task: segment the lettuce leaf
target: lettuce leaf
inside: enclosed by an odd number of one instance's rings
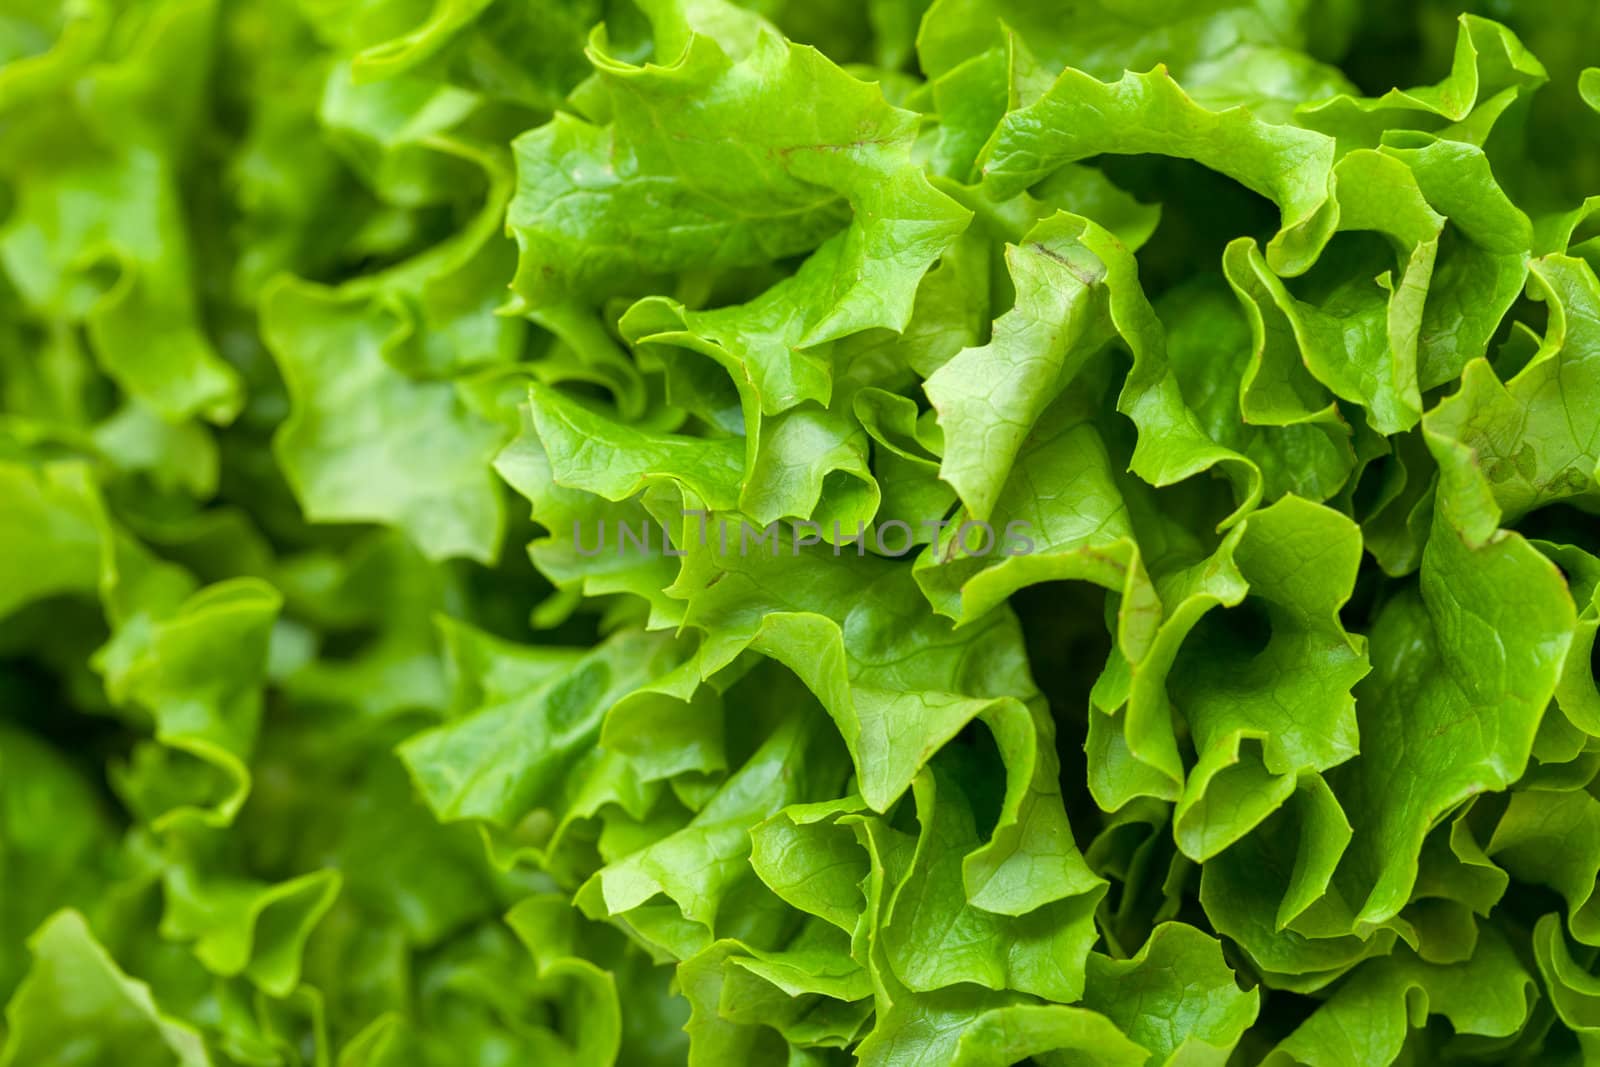
[[[1600,154],[1600,81],[1589,14],[1528,2],[869,0],[13,0],[0,15],[0,1002],[0,1066],[351,1067],[495,1065],[1197,1065],[1580,1064],[1600,1058],[1600,659]]]

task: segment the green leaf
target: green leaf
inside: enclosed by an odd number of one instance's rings
[[[388,364],[382,353],[395,326],[390,316],[349,302],[326,288],[290,281],[277,285],[264,298],[263,329],[288,385],[294,411],[275,436],[275,452],[309,519],[324,522],[383,522],[404,531],[429,558],[460,556],[487,562],[497,555],[504,521],[501,495],[486,466],[501,444],[502,430],[471,413],[448,382],[415,382]],[[368,407],[366,398],[384,398]]]
[[[0,617],[38,599],[65,594],[91,592],[98,587],[101,560],[99,506],[88,468],[78,463],[54,463],[37,469],[20,463],[0,462],[0,491],[9,503],[0,520],[0,568]]]
[[[1535,290],[1549,306],[1550,324],[1538,354],[1515,377],[1502,385],[1486,361],[1479,359],[1466,366],[1461,389],[1432,412],[1426,430],[1441,469],[1441,500],[1454,511],[1470,536],[1481,538],[1494,526],[1494,516],[1512,522],[1540,506],[1567,500],[1591,504],[1600,501],[1600,418],[1588,397],[1600,392],[1600,366],[1592,356],[1593,340],[1587,335],[1600,304],[1600,284],[1589,264],[1564,256],[1547,256],[1532,263]]]
[[[1266,1058],[1266,1064],[1342,1065],[1394,1063],[1400,1055],[1408,1026],[1421,1026],[1432,1013],[1446,1017],[1457,1033],[1501,1037],[1516,1033],[1527,1020],[1536,984],[1503,937],[1496,934],[1484,938],[1468,963],[1459,967],[1430,965],[1407,955],[1370,961],[1344,981],[1329,1000]]]
[[[671,637],[626,631],[538,683],[505,696],[486,692],[484,705],[441,726],[414,734],[398,750],[425,801],[441,820],[478,819],[504,826],[514,824],[535,807],[551,803],[559,796],[565,774],[598,738],[603,716],[617,700],[676,664],[683,655]]]
[[[1159,926],[1132,959],[1118,960],[1094,952],[1088,960],[1088,979],[1083,1005],[1104,1014],[1130,1037],[1150,1052],[1152,1065],[1222,1063],[1257,1015],[1260,993],[1240,990],[1218,942],[1185,923],[1166,923]]]
[[[790,45],[767,27],[757,30],[745,56],[735,56],[715,35],[696,33],[685,39],[664,34],[657,25],[661,65],[636,66],[606,53],[603,38],[590,49],[611,121],[602,127],[565,115],[517,140],[518,188],[508,220],[522,252],[514,287],[534,310],[656,288],[663,277],[685,269],[741,269],[814,249],[835,232],[846,231],[818,318],[805,329],[806,344],[822,342],[869,326],[904,327],[921,274],[966,225],[967,213],[932,188],[910,157],[916,116],[888,105],[879,89],[850,76],[813,49]]]
[[[199,1033],[192,1026],[161,1013],[148,984],[127,976],[97,941],[80,913],[64,909],[40,926],[28,943],[36,961],[5,1010],[10,1030],[0,1051],[0,1062],[9,1066],[56,1061],[65,1065],[91,1065],[117,1060],[142,1067],[209,1067],[213,1062]]]
[[[1241,108],[1210,112],[1190,99],[1165,70],[1126,75],[1110,85],[1069,67],[1039,100],[1008,113],[979,158],[984,190],[993,199],[1006,199],[1039,181],[1061,166],[1104,154],[1154,153],[1190,158],[1231,178],[1279,205],[1282,226],[1267,246],[1267,262],[1286,275],[1299,274],[1309,267],[1332,234],[1339,214],[1330,196],[1329,177],[1335,158],[1334,141],[1312,131],[1265,123]]]
[[[1271,636],[1260,649],[1226,630],[1227,612],[1221,613],[1218,626],[1190,636],[1169,676],[1176,703],[1189,726],[1198,759],[1173,815],[1176,840],[1187,855],[1202,861],[1227,847],[1290,796],[1301,776],[1326,770],[1356,756],[1359,746],[1355,700],[1350,691],[1369,671],[1364,639],[1346,632],[1337,614],[1351,594],[1361,557],[1360,533],[1353,523],[1331,510],[1289,497],[1248,517],[1233,559],[1250,590],[1249,603],[1266,614]]]
[[[1506,533],[1475,549],[1438,512],[1424,556],[1419,589],[1403,591],[1385,604],[1368,635],[1374,667],[1355,692],[1363,748],[1387,757],[1353,761],[1334,778],[1335,791],[1346,797],[1356,834],[1342,870],[1365,898],[1361,920],[1381,922],[1400,911],[1416,878],[1416,861],[1427,829],[1463,801],[1480,792],[1506,788],[1525,768],[1541,716],[1552,696],[1576,622],[1572,599],[1559,573],[1519,535]]]

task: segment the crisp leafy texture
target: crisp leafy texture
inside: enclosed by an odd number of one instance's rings
[[[1600,58],[1600,15],[1533,0],[1094,0],[7,0],[0,24],[0,1067],[722,1067],[1067,1067],[1246,1067],[1600,1063]]]

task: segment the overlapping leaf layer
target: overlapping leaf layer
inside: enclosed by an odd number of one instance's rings
[[[0,1000],[0,1067],[495,1067],[515,1065],[1323,1065],[1600,1063],[1600,237],[1600,17],[1575,4],[1222,0],[10,0],[0,15]]]

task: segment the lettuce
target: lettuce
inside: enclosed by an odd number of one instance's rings
[[[510,1064],[1216,1065],[1581,1064],[1600,1058],[1600,239],[1600,69],[1585,67],[1596,18],[1529,2],[1176,0],[1062,5],[1023,0],[13,0],[0,17],[0,1002],[0,1067],[449,1067]]]

